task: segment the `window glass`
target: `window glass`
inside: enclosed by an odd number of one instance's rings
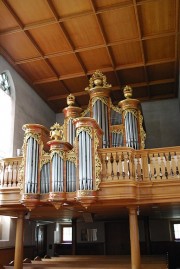
[[[62,229],[62,241],[65,242],[71,242],[72,240],[72,227],[68,226],[63,226]]]
[[[174,230],[174,236],[175,240],[179,240],[180,238],[180,223],[175,223],[177,224],[173,224]]]
[[[11,89],[9,81],[9,77],[6,72],[4,72],[0,74],[0,124],[1,128],[0,137],[0,158],[11,157],[12,155],[13,142],[14,126],[13,99],[11,93]]]

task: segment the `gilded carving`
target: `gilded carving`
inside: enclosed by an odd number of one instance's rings
[[[126,117],[127,113],[131,113],[132,114],[137,118],[138,118],[138,111],[134,109],[126,109],[123,114],[124,114],[124,119]]]
[[[25,136],[24,139],[26,144],[27,142],[30,137],[34,138],[37,142],[39,145],[41,142],[40,134],[34,132],[28,131],[30,129],[26,129],[28,130],[25,132]]]
[[[102,71],[96,70],[94,74],[92,76],[89,81],[89,87],[88,87],[84,90],[88,90],[95,87],[102,87],[107,88],[111,87],[111,85],[107,83],[106,78],[106,76],[102,74],[104,73],[100,72]]]
[[[98,190],[99,189],[99,185],[101,181],[100,176],[102,169],[102,164],[99,157],[97,150],[99,144],[99,140],[96,131],[94,134],[94,142],[95,158],[95,190]]]
[[[113,105],[111,101],[110,103],[110,108],[116,112],[119,112],[117,113],[122,114],[122,109],[119,107]]]
[[[66,155],[66,160],[74,163],[76,167],[76,163],[77,159],[75,152],[75,150],[73,147],[73,149],[67,152]]]
[[[105,97],[94,97],[92,100],[92,105],[93,107],[97,100],[103,101],[101,102],[108,106],[108,99]]]
[[[141,144],[141,148],[144,149],[145,148],[145,144],[146,134],[143,128],[143,116],[142,116],[140,111],[138,112],[139,120],[140,130]]]
[[[53,141],[53,139],[57,141],[57,140],[61,140],[64,141],[64,125],[61,125],[57,123],[56,123],[51,127],[50,128],[50,137]]]
[[[76,136],[78,137],[81,132],[83,131],[88,133],[91,138],[92,138],[92,127],[86,127],[82,126],[84,127],[78,127],[76,130]]]
[[[90,105],[88,105],[88,106],[81,114],[82,117],[85,117],[90,111]]]
[[[51,160],[56,153],[60,158],[64,159],[65,158],[65,154],[64,151],[60,150],[53,150],[50,154],[50,156]]]
[[[43,165],[48,164],[46,163],[50,163],[50,156],[48,153],[45,157],[44,155],[42,159],[41,157],[40,164],[40,171],[42,169]]]
[[[25,171],[24,170],[25,165],[24,158],[22,158],[22,160],[19,166],[18,171],[18,186],[20,189],[20,193],[22,194],[23,192],[24,178]]]

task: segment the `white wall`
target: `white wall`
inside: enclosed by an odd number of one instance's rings
[[[36,123],[41,124],[49,128],[49,127],[53,125],[56,120],[56,115],[47,105],[35,92],[9,64],[1,55],[0,57],[0,73],[7,70],[9,71],[12,77],[14,83],[15,89],[16,100],[15,111],[15,119],[14,142],[14,156],[16,153],[16,149],[22,147],[24,133],[22,130],[22,126],[27,123]]]

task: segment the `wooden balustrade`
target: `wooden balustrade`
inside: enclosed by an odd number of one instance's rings
[[[131,148],[120,147],[118,148],[106,148],[98,150],[100,157],[102,165],[101,179],[103,182],[132,180],[140,182],[143,181],[165,181],[175,179],[175,180],[180,179],[180,147],[160,148],[155,149],[135,150]],[[18,187],[18,180],[19,166],[22,160],[22,157],[18,157],[14,158],[7,158],[0,161],[0,188],[7,188]]]
[[[99,152],[101,158],[102,166],[102,181],[125,180],[148,181],[161,180],[165,180],[180,179],[180,147],[171,147],[169,148],[164,148],[144,150],[135,150],[131,148],[118,148],[100,149]]]
[[[21,163],[22,159],[22,157],[18,157],[14,158],[7,158],[0,161],[0,187],[3,188],[11,188],[18,187],[18,181],[19,167]]]

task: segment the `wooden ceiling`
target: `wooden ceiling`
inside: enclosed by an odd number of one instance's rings
[[[101,70],[107,77],[108,83],[112,83],[112,100],[119,100],[123,98],[122,91],[123,85],[130,84],[134,89],[134,97],[143,101],[176,97],[178,92],[178,82],[179,66],[178,62],[179,38],[179,0],[60,0],[0,0],[0,52],[17,71],[49,105],[56,112],[61,112],[66,105],[66,98],[69,93],[73,93],[76,97],[77,105],[84,106],[88,105],[89,97],[84,90],[88,85],[88,81],[93,72],[97,69]]]

